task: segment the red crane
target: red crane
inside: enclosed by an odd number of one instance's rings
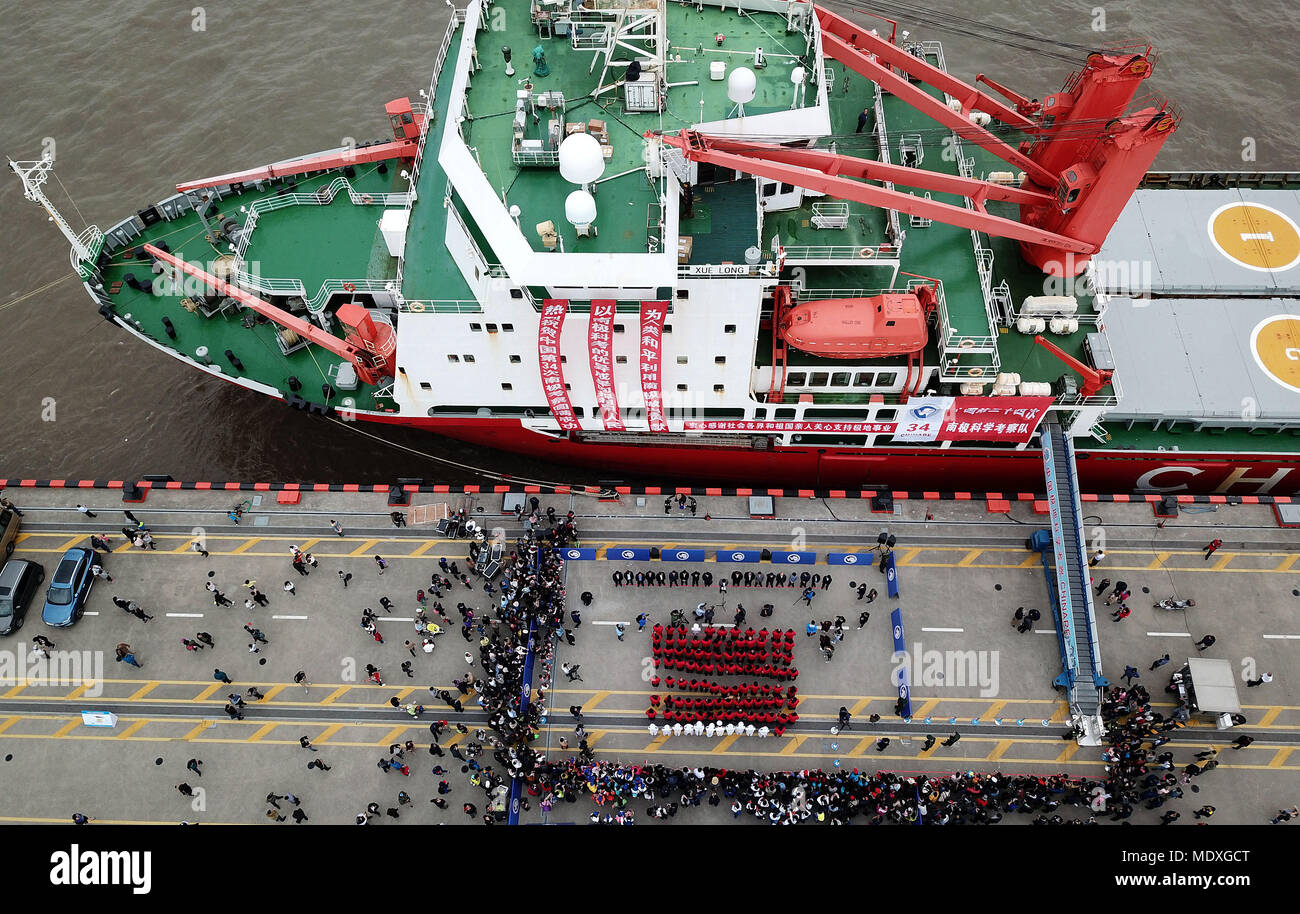
[[[1042,336],[1038,334],[1035,338],[1035,342],[1045,348],[1078,374],[1083,380],[1081,395],[1086,398],[1094,395],[1111,382],[1114,371],[1105,369],[1095,369],[1087,365],[1065,352]]]

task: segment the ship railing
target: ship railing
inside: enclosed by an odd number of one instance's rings
[[[301,281],[294,279],[283,279],[265,278],[246,272],[241,266],[231,271],[231,280],[238,286],[274,295],[293,296],[305,297],[305,288]]]
[[[410,170],[409,187],[405,204],[405,224],[409,226],[411,212],[417,196],[416,190],[430,128],[437,113],[434,106],[440,73],[444,65],[456,32],[465,20],[465,11],[453,8],[449,23],[435,60],[429,86],[426,92],[425,108],[427,115],[418,143],[416,156]],[[396,280],[399,290],[402,285],[405,257],[404,253],[398,260]]]
[[[347,280],[339,279],[329,279],[322,283],[320,290],[312,298],[307,300],[308,309],[312,312],[319,312],[333,295],[341,293],[351,294],[356,293],[392,293],[394,289],[387,280],[364,279]],[[372,316],[377,316],[379,312],[371,311]]]
[[[1148,172],[1139,187],[1146,188],[1198,189],[1203,188],[1292,188],[1300,185],[1300,172],[1229,171],[1225,172]]]
[[[345,189],[353,205],[397,206],[406,204],[410,196],[407,192],[367,193],[356,191],[346,177],[340,176],[310,193],[292,193],[272,196],[256,201],[248,207],[236,250],[238,261],[243,262],[260,215],[296,205],[330,205],[339,192]]]
[[[886,125],[882,91],[877,87],[874,96],[873,108],[875,117],[875,130],[879,154],[879,161],[886,165],[891,164],[889,149],[889,140]],[[900,247],[905,236],[901,227],[898,212],[893,209],[887,209],[888,228],[890,239]],[[888,181],[883,183],[886,189],[892,191],[896,188],[893,183]]]
[[[449,219],[454,220],[468,241],[479,270],[487,273],[494,278],[508,278],[503,267],[499,264],[490,264],[470,231],[457,207],[453,201],[449,200],[445,203]]]
[[[884,244],[862,246],[850,245],[782,245],[787,262],[794,262],[806,260],[839,260],[862,261],[898,253],[892,245]]]
[[[559,165],[559,155],[558,150],[539,150],[525,149],[521,146],[515,146],[512,150],[512,159],[515,164],[522,167],[549,167]]]
[[[481,313],[483,309],[480,303],[476,300],[401,300],[398,305],[398,311],[404,313]]]
[[[98,256],[105,234],[95,225],[88,225],[76,238],[78,245],[83,245],[85,250],[90,252],[89,262],[93,265],[94,259]],[[82,264],[76,255],[76,248],[70,248],[70,261],[74,270],[80,273]]]
[[[386,358],[395,351],[397,336],[394,332],[387,335],[382,345],[377,345],[369,340],[358,340],[367,352]],[[367,313],[374,323],[384,325],[395,331],[391,319],[382,311],[375,309],[370,309]]]

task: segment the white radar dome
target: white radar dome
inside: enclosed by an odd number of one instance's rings
[[[565,205],[565,217],[572,225],[585,225],[594,222],[597,214],[596,201],[591,194],[583,190],[572,191],[566,198]]]
[[[742,104],[752,101],[755,96],[756,84],[756,74],[748,67],[738,67],[730,72],[728,79],[728,99],[737,104]]]
[[[604,170],[605,164],[599,141],[592,134],[582,133],[574,133],[564,140],[559,147],[559,167],[562,177],[571,183],[582,184],[593,182],[601,176]]]

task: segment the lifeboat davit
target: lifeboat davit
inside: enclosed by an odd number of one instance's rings
[[[927,285],[919,289],[928,302],[911,293],[887,293],[868,298],[832,299],[807,302],[791,308],[780,321],[779,332],[787,344],[802,351],[829,358],[848,359],[879,358],[913,353],[922,350],[928,341],[927,313],[934,294]]]

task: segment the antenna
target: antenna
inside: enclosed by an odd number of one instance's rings
[[[9,166],[23,182],[25,198],[40,205],[58,227],[71,246],[74,269],[80,263],[90,261],[93,256],[93,249],[104,236],[97,226],[90,225],[79,234],[74,231],[54,205],[48,199],[41,188],[53,172],[53,156],[47,151],[39,161],[16,162],[10,158]]]

